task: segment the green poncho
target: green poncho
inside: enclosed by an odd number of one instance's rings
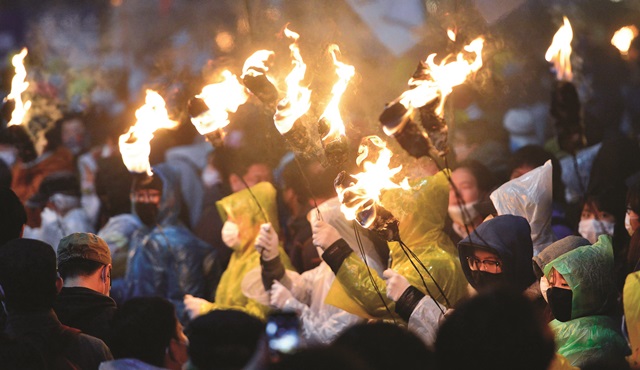
[[[610,366],[620,364],[620,368],[624,369],[625,355],[629,354],[629,349],[624,339],[619,332],[619,325],[611,317],[605,316],[615,302],[615,289],[612,278],[613,274],[613,252],[610,236],[602,235],[595,244],[577,248],[560,256],[546,265],[543,273],[549,278],[553,269],[557,270],[565,279],[573,292],[571,320],[566,322],[554,320],[549,324],[554,332],[557,346],[557,352],[568,359],[573,365],[578,367],[604,365]]]

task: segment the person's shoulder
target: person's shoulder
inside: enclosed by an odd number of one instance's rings
[[[70,345],[67,352],[71,360],[82,368],[97,368],[101,362],[114,359],[108,346],[101,339],[82,333],[78,333],[75,337],[76,340]]]

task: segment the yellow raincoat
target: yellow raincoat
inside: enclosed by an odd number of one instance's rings
[[[444,172],[440,172],[435,175],[418,180],[410,191],[398,189],[389,190],[383,195],[381,204],[399,220],[400,238],[420,259],[446,294],[450,305],[454,306],[459,300],[467,295],[467,282],[462,271],[455,246],[443,230],[448,205],[449,185]],[[366,267],[360,257],[353,253],[345,259],[337,273],[337,277],[325,302],[366,318],[389,319],[389,315],[372,285]],[[426,294],[422,280],[407,258],[397,242],[389,242],[392,264],[391,268],[405,277],[415,287]],[[434,282],[416,261],[417,266],[425,281],[431,295],[441,304],[448,305]],[[385,296],[386,283],[375,271],[371,271],[385,301],[392,313],[396,304]]]
[[[623,300],[626,325],[632,354],[626,358],[631,369],[640,369],[640,271],[637,271],[628,275],[626,279],[623,291]]]
[[[261,223],[270,222],[278,234],[279,227],[276,204],[276,190],[271,183],[262,182],[250,188],[264,212],[264,216],[249,190],[245,189],[224,198],[216,203],[219,212],[223,221],[232,221],[238,225],[240,242],[238,247],[234,248],[227,268],[223,274],[216,291],[216,298],[214,303],[205,304],[202,309],[202,313],[217,309],[233,309],[240,310],[264,320],[270,309],[266,306],[246,297],[241,290],[241,283],[245,275],[250,271],[260,266],[260,254],[255,250],[254,242],[259,232]],[[291,263],[285,251],[280,246],[280,258],[286,269],[292,269]]]

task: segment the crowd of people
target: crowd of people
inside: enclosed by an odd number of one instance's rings
[[[64,115],[43,134],[45,145],[40,151],[22,125],[0,129],[0,338],[0,369],[271,369],[318,368],[357,369],[419,368],[434,369],[640,369],[640,220],[640,147],[637,138],[617,133],[571,154],[535,144],[504,146],[479,139],[471,125],[461,125],[451,136],[452,168],[439,169],[434,161],[416,161],[408,168],[410,188],[397,187],[382,192],[375,217],[392,217],[398,230],[384,234],[377,218],[370,229],[345,216],[338,169],[319,159],[288,152],[283,138],[257,114],[239,113],[222,146],[214,148],[194,133],[186,144],[160,134],[151,144],[152,174],[130,174],[117,148],[118,130],[90,141],[91,122],[81,114]],[[276,348],[282,330],[273,319],[285,311],[296,316],[294,348],[290,353]]]

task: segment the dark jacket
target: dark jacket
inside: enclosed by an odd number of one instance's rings
[[[531,237],[531,229],[525,218],[512,215],[501,215],[482,223],[468,236],[458,244],[459,257],[463,271],[468,281],[476,290],[467,258],[472,255],[475,248],[482,248],[497,254],[502,261],[502,273],[506,275],[506,282],[519,291],[525,291],[536,279],[532,266],[533,248]]]
[[[80,330],[84,333],[106,341],[112,319],[117,309],[115,301],[108,296],[99,293],[91,289],[82,287],[64,287],[58,295],[54,304],[54,310],[59,319],[63,324]]]
[[[50,370],[56,369],[66,369],[74,367],[78,369],[97,369],[101,362],[113,359],[109,349],[102,340],[85,334],[80,333],[61,324],[53,310],[34,313],[17,313],[9,315],[5,332],[11,337],[27,341],[41,352]]]
[[[129,258],[124,279],[114,280],[111,295],[119,304],[133,297],[161,296],[169,300],[175,305],[178,316],[184,324],[187,320],[184,311],[183,297],[186,293],[198,297],[209,297],[217,282],[221,273],[214,269],[215,258],[211,258],[215,252],[211,246],[196,237],[183,225],[178,220],[181,205],[177,177],[166,164],[153,167],[154,174],[162,179],[163,189],[156,227],[143,227],[135,232],[132,237],[129,252]]]

